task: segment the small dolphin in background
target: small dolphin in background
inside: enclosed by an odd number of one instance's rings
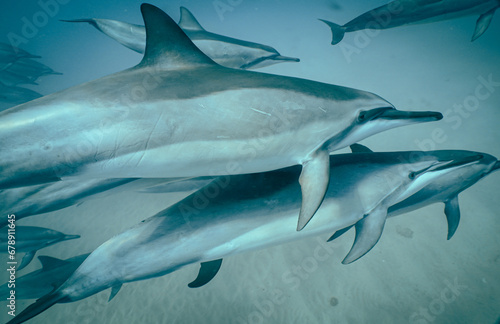
[[[33,80],[35,80],[42,76],[51,75],[62,75],[62,73],[57,72],[45,65],[32,59],[27,59],[23,58],[18,60],[13,64],[4,70],[19,75],[27,76]],[[0,74],[4,72],[5,71],[0,71]]]
[[[320,19],[330,27],[332,32],[332,46],[337,44],[343,39],[345,32],[352,32],[367,29],[386,29],[405,25],[425,23],[440,21],[474,15],[479,15],[472,39],[473,42],[486,31],[496,10],[500,5],[499,0],[396,0],[367,12],[361,15],[342,26],[326,20]]]
[[[21,270],[29,264],[35,255],[37,251],[43,248],[68,240],[77,239],[81,237],[78,235],[69,235],[50,229],[40,227],[28,226],[15,226],[15,250],[16,254],[25,252],[20,264],[15,270]],[[8,231],[5,229],[0,237],[0,253],[7,253]]]
[[[342,263],[350,263],[367,253],[377,242],[382,232],[387,214],[387,208],[413,194],[430,183],[455,171],[479,163],[485,155],[480,153],[463,151],[458,157],[423,153],[418,161],[410,162],[412,152],[353,154],[331,156],[331,183],[325,200],[317,215],[303,231],[295,232],[295,216],[300,206],[300,188],[297,183],[301,168],[295,167],[265,173],[222,177],[177,203],[104,243],[91,253],[78,269],[55,291],[39,299],[7,324],[21,323],[35,316],[56,303],[73,302],[90,296],[108,288],[112,288],[110,299],[116,295],[123,283],[158,277],[173,272],[191,263],[202,262],[198,277],[188,285],[196,288],[207,283],[215,276],[221,265],[223,257],[345,228],[349,224],[356,224],[356,238],[352,248]],[[204,192],[219,192],[203,209],[197,208],[200,195],[204,197]]]
[[[36,99],[42,97],[41,94],[35,91],[21,87],[13,86],[8,86],[0,82],[0,111],[4,110],[17,105]]]
[[[374,134],[397,127],[442,119],[442,113],[425,111],[398,111],[389,102],[369,92],[302,79],[221,67],[203,54],[169,16],[154,6],[145,4],[141,6],[147,30],[147,45],[143,61],[133,68],[43,97],[0,113],[0,190],[58,181],[62,179],[149,178],[198,177],[263,172],[300,164],[303,168],[299,181],[302,187],[302,204],[297,229],[302,229],[320,206],[328,186],[329,172],[329,154]],[[139,101],[133,101],[137,90],[145,91]],[[85,150],[76,152],[75,146],[85,144]]]
[[[8,67],[12,64],[19,59],[24,58],[40,58],[40,56],[34,55],[24,50],[5,43],[0,42],[0,71]]]
[[[276,49],[266,45],[236,39],[212,33],[205,30],[199,23],[190,11],[184,7],[181,7],[179,25],[198,48],[213,60],[220,65],[232,68],[247,69],[252,69],[259,68],[283,62],[300,62],[298,58],[282,56]],[[102,19],[78,19],[76,20],[62,20],[68,22],[87,22],[108,36],[114,39],[123,45],[139,53],[144,53],[146,45],[146,30],[144,26],[136,25],[114,20]]]
[[[63,260],[48,256],[37,256],[42,266],[42,268],[16,278],[16,291],[15,295],[16,299],[37,299],[49,293],[66,281],[69,277],[81,264],[88,256],[90,254],[88,253]],[[10,288],[8,288],[8,283],[6,283],[0,287],[0,299],[4,300],[10,296]]]

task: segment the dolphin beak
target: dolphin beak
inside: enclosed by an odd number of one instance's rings
[[[64,238],[64,240],[69,240],[76,239],[80,238],[80,235],[66,235]]]
[[[272,60],[286,61],[293,62],[300,62],[300,59],[298,58],[283,56],[281,55],[277,55],[272,57]]]
[[[437,121],[442,119],[443,115],[439,112],[425,111],[401,111],[394,109],[386,109],[376,118],[378,119],[401,120],[405,120],[417,122],[422,122]]]
[[[490,172],[492,172],[496,171],[500,169],[500,161],[496,161],[496,162]]]

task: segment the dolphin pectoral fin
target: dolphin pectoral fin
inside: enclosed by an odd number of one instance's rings
[[[341,263],[345,264],[352,263],[370,251],[376,244],[380,238],[384,227],[387,216],[387,208],[385,208],[380,206],[355,224],[356,235],[354,243],[348,254]]]
[[[329,242],[341,236],[352,228],[355,225],[353,225],[337,231],[326,241]]]
[[[122,286],[122,284],[120,284],[113,286],[111,289],[110,298],[109,296],[108,302],[110,302],[117,294],[121,288]]]
[[[351,152],[354,153],[372,153],[373,151],[367,147],[363,145],[355,143],[355,144],[350,145]]]
[[[23,257],[21,261],[21,263],[17,269],[18,271],[22,269],[28,265],[31,262],[35,255],[37,251],[38,250],[33,250],[35,251],[30,251],[26,253]]]
[[[309,160],[303,163],[302,171],[300,175],[299,182],[301,186],[302,196],[302,203],[298,222],[297,231],[302,230],[314,215],[324,199],[329,182],[330,165],[329,162],[329,154],[327,150],[323,148],[321,148],[314,152]]]
[[[460,211],[459,207],[458,196],[454,196],[454,197],[450,199],[445,202],[445,209],[444,211],[447,219],[448,227],[448,234],[447,239],[450,240],[456,231],[458,227],[460,219]]]
[[[202,262],[200,268],[197,278],[195,280],[188,284],[188,287],[193,288],[198,288],[206,284],[212,280],[218,272],[220,268],[222,263],[222,259],[219,259],[207,262]]]
[[[496,8],[494,8],[481,15],[477,20],[475,30],[473,35],[471,41],[474,41],[482,35],[488,28],[490,24],[494,14],[496,10]]]
[[[338,44],[343,38],[345,34],[345,27],[341,26],[329,21],[321,19],[318,19],[323,22],[329,26],[332,32],[332,40],[331,44],[334,45]]]

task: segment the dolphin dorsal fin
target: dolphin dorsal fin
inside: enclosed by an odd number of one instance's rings
[[[48,256],[38,256],[38,258],[41,264],[42,264],[42,268],[45,270],[62,266],[67,264],[68,262],[63,260]]]
[[[205,30],[200,24],[191,12],[186,8],[181,6],[180,9],[180,14],[179,27],[183,29],[183,30],[196,31],[205,31]]]
[[[363,145],[355,143],[350,146],[352,153],[372,153],[373,151],[367,147]]]
[[[164,12],[155,6],[148,4],[141,4],[141,10],[146,28],[146,47],[144,56],[138,67],[154,66],[159,69],[164,70],[175,70],[204,66],[217,65],[213,61],[194,45],[193,43],[177,24]]]

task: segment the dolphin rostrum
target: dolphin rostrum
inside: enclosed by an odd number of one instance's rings
[[[440,21],[474,15],[479,15],[472,39],[473,42],[486,31],[496,10],[500,5],[499,0],[394,0],[385,5],[378,7],[359,16],[342,26],[326,20],[320,19],[330,27],[332,32],[332,46],[337,44],[343,39],[345,32],[350,32],[367,29],[387,29],[404,25],[426,23]]]
[[[21,270],[30,263],[38,250],[67,240],[78,239],[80,235],[67,235],[61,232],[46,228],[30,226],[15,226],[15,254],[25,252],[20,264],[16,269]],[[10,233],[5,229],[4,234],[0,239],[0,246],[2,253],[7,252],[7,244],[10,239],[8,237]]]
[[[141,8],[147,29],[147,45],[143,60],[133,68],[13,107],[0,113],[0,189],[34,185],[69,178],[162,178],[211,176],[263,172],[300,164],[303,168],[300,178],[303,196],[297,229],[302,229],[320,206],[328,185],[329,153],[384,130],[411,124],[440,120],[443,114],[436,112],[416,112],[398,111],[387,101],[369,92],[296,78],[226,68],[215,63],[198,49],[168,15],[152,5],[143,4]]]
[[[183,200],[109,240],[93,251],[77,270],[56,290],[38,300],[7,324],[22,323],[57,303],[73,302],[90,296],[108,288],[112,288],[111,297],[115,296],[123,283],[157,277],[170,273],[188,264],[202,262],[198,277],[188,286],[198,287],[206,283],[215,276],[222,262],[222,258],[238,253],[287,242],[301,238],[330,232],[356,224],[356,240],[344,263],[352,262],[370,250],[380,237],[388,207],[451,172],[478,163],[484,155],[473,152],[468,152],[456,159],[451,156],[436,156],[429,154],[415,162],[409,162],[410,152],[372,154],[346,154],[331,157],[331,183],[324,203],[309,225],[301,232],[295,232],[295,215],[300,206],[300,187],[296,184],[301,169],[296,166],[281,170],[264,173],[221,177]],[[208,203],[202,208],[198,208],[200,197],[208,198]]]
[[[250,69],[259,68],[282,62],[300,62],[298,58],[282,56],[277,50],[272,47],[265,45],[232,38],[225,36],[212,33],[205,30],[190,11],[184,7],[181,7],[179,25],[198,48],[218,64],[231,68]],[[79,19],[75,20],[63,20],[67,22],[87,22],[105,34],[127,47],[139,53],[144,53],[146,45],[146,31],[144,26],[136,25],[114,20],[104,19]]]

